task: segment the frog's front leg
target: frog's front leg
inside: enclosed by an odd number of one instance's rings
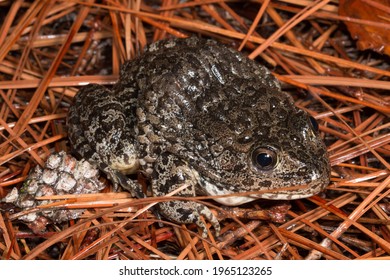
[[[168,153],[163,153],[156,161],[152,176],[152,184],[153,194],[156,196],[163,196],[171,192],[184,185],[189,186],[174,196],[191,197],[195,197],[196,193],[195,189],[197,184],[196,176],[189,166],[183,161]],[[175,222],[182,223],[195,223],[202,229],[203,237],[207,237],[207,230],[206,225],[201,221],[201,216],[204,216],[212,225],[215,229],[217,237],[220,231],[220,226],[218,220],[208,207],[195,201],[173,200],[175,201],[160,202],[158,205],[160,213],[167,218]]]

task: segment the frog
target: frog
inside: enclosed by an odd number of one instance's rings
[[[161,40],[147,46],[142,54],[122,64],[118,81],[110,88],[97,84],[88,84],[79,90],[69,111],[67,121],[69,138],[73,151],[106,173],[115,186],[121,186],[138,198],[146,197],[139,183],[130,178],[129,174],[142,173],[148,178],[153,196],[161,197],[181,188],[174,200],[158,202],[157,213],[167,219],[182,224],[195,223],[206,237],[209,230],[202,218],[214,228],[217,236],[221,229],[218,220],[209,207],[199,201],[188,199],[203,196],[209,196],[222,205],[237,206],[259,199],[288,200],[305,198],[319,193],[329,184],[330,165],[326,147],[320,135],[317,122],[308,113],[294,105],[293,97],[281,89],[281,84],[267,68],[258,62],[247,58],[244,54],[214,40],[190,37]]]

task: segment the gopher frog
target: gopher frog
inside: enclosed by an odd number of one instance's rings
[[[110,90],[94,83],[82,88],[76,96],[68,117],[69,137],[74,151],[106,172],[116,185],[120,185],[139,198],[144,196],[138,184],[128,178],[126,174],[142,172],[149,176],[154,196],[162,196],[184,185],[188,187],[176,195],[187,197],[202,195],[215,196],[217,202],[227,205],[239,205],[259,198],[274,199],[296,199],[311,196],[319,192],[328,184],[330,168],[325,145],[320,138],[315,121],[305,112],[295,107],[290,96],[282,91],[278,82],[266,68],[235,51],[213,41],[191,38],[160,41],[149,46],[143,55],[122,65],[119,82]],[[209,220],[218,233],[220,229],[218,221],[207,207],[197,202],[181,200],[158,203],[158,212],[171,220],[181,223],[195,223],[206,233],[207,229],[199,217],[203,216]],[[254,191],[258,193],[224,197],[218,195],[235,194]]]

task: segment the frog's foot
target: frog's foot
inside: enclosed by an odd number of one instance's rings
[[[129,178],[119,171],[115,170],[104,164],[100,164],[100,168],[107,174],[113,183],[114,191],[118,191],[120,185],[123,189],[124,189],[130,192],[130,193],[133,197],[140,198],[146,198],[146,196],[142,189],[141,185]],[[156,217],[157,219],[161,219],[160,213],[159,212],[154,205],[151,209],[151,210]]]
[[[159,206],[160,213],[170,220],[179,223],[184,223],[188,224],[191,223],[195,223],[202,231],[202,237],[206,238],[207,236],[208,230],[201,218],[201,216],[205,217],[211,224],[215,230],[216,236],[218,236],[220,232],[220,225],[215,215],[211,212],[209,208],[199,203],[191,201],[179,201],[175,200],[177,201],[161,202]]]
[[[118,183],[124,189],[128,191],[132,194],[132,196],[139,198],[145,198],[146,196],[142,189],[141,185],[133,180],[129,178],[120,172],[118,171],[114,171],[111,176],[112,176],[114,184],[114,189],[118,190]]]
[[[109,178],[112,182],[113,183],[114,191],[118,191],[119,187],[120,186],[126,190],[130,192],[133,197],[141,198],[145,198],[147,196],[143,193],[141,185],[134,181],[129,178],[125,175],[119,171],[113,169],[106,164],[104,163],[100,163],[99,165],[98,163],[98,168],[104,172]]]
[[[162,153],[156,160],[154,169],[151,177],[153,194],[156,196],[164,196],[184,185],[188,186],[176,194],[177,196],[186,197],[196,197],[196,188],[198,184],[197,176],[196,175],[188,164],[180,159],[169,153]],[[218,220],[209,208],[197,202],[192,201],[174,200],[175,201],[161,202],[159,205],[160,213],[172,221],[180,223],[195,223],[202,229],[204,238],[207,237],[207,226],[202,222],[201,215],[210,221],[215,230],[217,235],[219,235],[220,227]]]

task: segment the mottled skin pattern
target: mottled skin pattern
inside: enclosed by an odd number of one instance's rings
[[[75,151],[98,166],[110,176],[113,180],[139,197],[143,196],[138,185],[123,175],[139,171],[149,175],[154,196],[162,196],[185,184],[189,187],[177,195],[185,196],[233,194],[259,190],[259,194],[219,198],[214,200],[227,205],[238,205],[258,198],[277,199],[294,199],[307,197],[318,193],[328,184],[330,169],[326,149],[308,115],[294,106],[290,96],[281,91],[279,83],[267,69],[237,52],[213,41],[190,38],[162,41],[152,44],[143,55],[123,65],[118,83],[110,90],[98,85],[89,85],[80,90],[69,113],[68,123],[70,140]],[[172,201],[159,204],[159,212],[171,220],[182,223],[196,223],[206,233],[205,225],[200,221],[200,215],[205,216],[219,233],[219,223],[208,208],[201,204],[190,201]],[[281,190],[292,186],[301,186],[294,190]]]

